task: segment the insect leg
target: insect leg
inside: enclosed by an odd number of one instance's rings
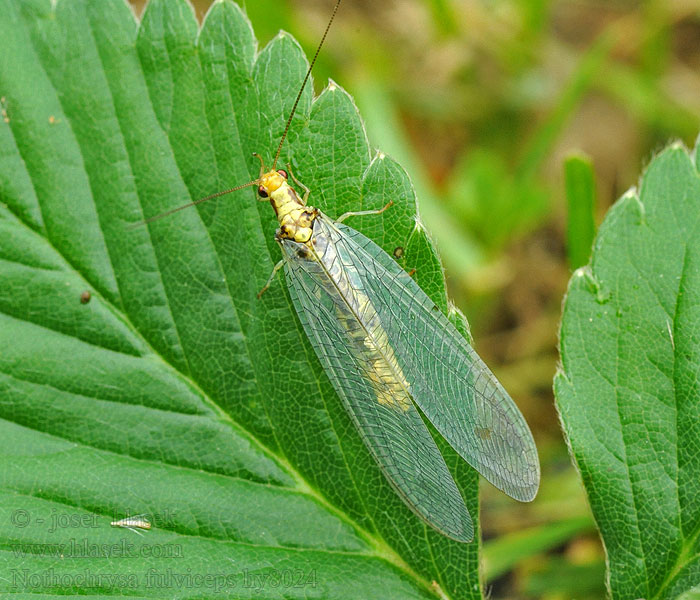
[[[265,170],[264,160],[260,154],[254,151],[252,155],[256,158],[259,159],[261,165],[260,170],[259,177],[263,177],[262,176]],[[256,195],[258,201],[267,202],[269,198],[265,197],[261,197]]]
[[[292,178],[293,182],[303,190],[304,194],[301,200],[303,205],[306,206],[308,198],[310,194],[310,189],[297,179],[292,171],[290,162],[286,164],[289,176]]]
[[[264,287],[258,292],[257,297],[259,300],[262,295],[270,286],[273,280],[277,273],[284,263],[284,259],[282,259],[274,266],[273,270]]]
[[[134,528],[132,527],[127,527],[125,528],[133,532],[142,537],[143,537],[143,534]]]
[[[376,215],[383,213],[386,210],[393,205],[393,201],[389,201],[384,207],[380,209],[361,211],[355,211],[347,212],[342,215],[336,219],[336,223],[340,223],[344,220],[349,217],[355,216]]]
[[[253,156],[259,159],[259,160],[261,164],[260,173],[260,177],[262,176],[265,170],[264,160],[260,154],[256,152],[253,152]]]

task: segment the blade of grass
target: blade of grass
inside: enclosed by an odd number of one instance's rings
[[[458,28],[454,12],[450,4],[447,0],[428,0],[428,6],[431,12],[433,22],[443,36],[447,36],[454,35],[458,30]]]
[[[640,75],[650,81],[655,81],[667,70],[670,57],[670,24],[668,3],[664,0],[653,0],[645,2],[642,6],[642,16],[643,38],[641,50],[641,64]]]
[[[634,119],[648,127],[656,127],[691,142],[697,132],[700,121],[700,115],[687,105],[665,92],[657,82],[653,82],[633,69],[617,63],[607,65],[596,82],[596,88],[621,103]]]
[[[527,558],[547,551],[558,546],[579,535],[595,531],[595,526],[590,516],[579,516],[568,519],[524,530],[484,543],[482,551],[485,579],[489,583],[511,569],[517,564]]]
[[[613,36],[604,31],[584,55],[561,94],[557,103],[552,110],[549,116],[530,140],[524,147],[517,173],[518,179],[527,179],[533,176],[544,160],[550,155],[552,148],[568,119],[573,113],[585,94],[590,89],[606,62],[613,44]]]
[[[567,256],[571,269],[574,270],[588,263],[595,233],[594,213],[595,209],[595,185],[593,168],[589,158],[581,155],[574,155],[567,158],[564,165],[565,185],[567,204]]]
[[[483,261],[482,251],[476,242],[466,236],[464,231],[458,228],[449,214],[445,212],[425,170],[412,148],[411,144],[400,123],[385,90],[379,89],[374,81],[371,85],[358,80],[353,86],[356,102],[363,115],[371,145],[380,148],[404,166],[411,175],[418,199],[420,215],[433,238],[448,269],[455,274],[467,274],[474,271]]]

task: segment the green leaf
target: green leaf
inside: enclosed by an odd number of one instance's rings
[[[700,585],[698,585],[687,591],[682,593],[678,596],[677,596],[676,600],[700,600]]]
[[[700,550],[698,546],[700,527],[700,394],[698,385],[700,298],[700,182],[696,161],[677,143],[652,160],[643,177],[639,192],[630,191],[610,210],[598,233],[590,265],[575,272],[570,283],[561,326],[562,368],[555,380],[557,402],[573,456],[580,470],[606,550],[612,599],[673,598],[700,582]]]
[[[282,278],[277,278],[259,301],[256,297],[281,254],[274,241],[275,215],[249,188],[139,227],[143,220],[217,191],[249,181],[259,173],[256,150],[270,163],[308,63],[295,40],[282,33],[259,52],[249,21],[233,2],[215,2],[200,32],[185,0],[152,0],[139,27],[123,0],[0,0],[0,95],[7,118],[0,121],[0,535],[0,592],[111,595],[125,589],[141,598],[227,595],[231,597],[435,598],[437,587],[452,598],[479,598],[478,543],[458,544],[429,529],[405,506],[379,471],[327,380],[297,320]],[[415,195],[405,172],[390,158],[372,153],[352,99],[334,83],[312,104],[311,86],[306,87],[281,158],[312,191],[310,202],[334,218],[349,209],[379,208],[392,199],[395,205],[379,218],[348,221],[391,252],[403,247],[403,259],[441,308],[448,310],[442,272],[431,244],[416,217]],[[445,456],[473,516],[478,519],[477,474],[448,449]],[[109,526],[112,520],[143,513],[154,527],[140,534]]]
[[[567,158],[564,165],[565,187],[568,208],[567,217],[567,253],[570,265],[574,270],[588,263],[595,233],[595,185],[593,169],[590,159],[586,157],[573,155]]]

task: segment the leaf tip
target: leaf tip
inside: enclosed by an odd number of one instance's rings
[[[646,211],[643,203],[639,195],[638,191],[636,187],[632,187],[624,193],[620,199],[619,204],[627,203],[631,203],[635,206],[639,213],[640,225],[646,224]]]
[[[610,300],[611,296],[611,291],[605,287],[598,277],[593,272],[589,264],[573,271],[572,282],[581,282],[595,297],[596,302],[600,304],[604,304]]]

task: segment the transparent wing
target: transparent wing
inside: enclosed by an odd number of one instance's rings
[[[329,378],[358,429],[363,440],[388,479],[409,507],[430,525],[446,535],[459,541],[470,541],[473,537],[473,525],[467,509],[442,456],[421,417],[407,396],[405,405],[381,405],[377,399],[384,394],[396,393],[396,385],[389,380],[378,364],[382,360],[362,340],[362,324],[354,320],[342,306],[342,297],[333,294],[333,286],[319,285],[318,278],[325,276],[318,264],[287,254],[285,268],[290,295],[305,331]]]
[[[395,355],[410,385],[412,398],[421,410],[457,452],[492,484],[517,500],[528,501],[533,500],[539,486],[540,472],[536,448],[529,427],[514,402],[481,359],[452,324],[405,271],[380,248],[365,236],[346,226],[331,223],[327,217],[321,221],[346,261],[351,261],[365,291],[376,311]]]

